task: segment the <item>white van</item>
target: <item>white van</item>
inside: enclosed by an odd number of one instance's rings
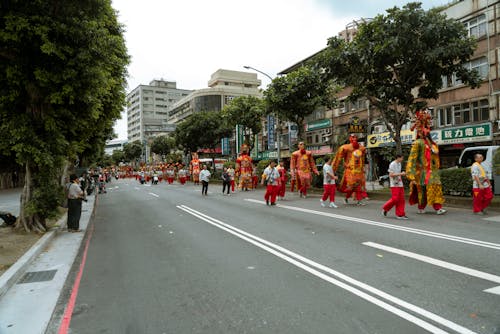
[[[458,161],[457,167],[467,168],[471,166],[474,162],[474,155],[477,153],[481,153],[484,158],[482,165],[486,172],[489,179],[492,180],[493,178],[492,172],[493,168],[493,158],[495,153],[500,146],[477,146],[473,147],[468,147],[463,150]]]

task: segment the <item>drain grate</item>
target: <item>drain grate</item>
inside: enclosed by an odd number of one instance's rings
[[[49,281],[53,279],[57,271],[58,270],[50,270],[46,271],[42,271],[30,272],[25,273],[21,279],[19,280],[17,284],[40,282]]]

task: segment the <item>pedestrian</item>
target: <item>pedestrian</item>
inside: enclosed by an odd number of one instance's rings
[[[278,193],[278,199],[280,200],[284,200],[285,198],[286,187],[287,179],[287,172],[285,166],[285,161],[281,160],[277,169],[280,175],[280,187]]]
[[[230,194],[231,178],[226,167],[225,168],[224,166],[223,171],[221,176],[223,185],[222,192],[222,194],[224,194],[227,187],[227,195],[229,196]]]
[[[325,201],[329,198],[330,204],[329,202],[329,207],[335,208],[339,207],[335,203],[336,181],[339,177],[335,175],[331,165],[332,159],[330,156],[325,163],[322,170],[323,174],[323,187],[324,189],[322,197],[320,200],[321,207],[325,207]]]
[[[266,192],[264,196],[267,205],[276,205],[276,198],[279,191],[281,181],[279,172],[276,168],[276,161],[271,160],[270,164],[264,171],[262,175],[262,179],[261,183],[266,185]]]
[[[77,232],[81,231],[79,228],[79,223],[81,215],[82,203],[83,198],[84,200],[84,193],[81,188],[79,183],[79,179],[76,174],[70,174],[70,184],[68,190],[68,209],[67,226],[69,232]]]
[[[229,173],[230,179],[231,191],[234,192],[235,190],[235,171],[231,164],[227,169],[228,175]]]
[[[387,212],[391,210],[393,206],[395,206],[396,218],[404,220],[408,219],[405,212],[405,204],[404,187],[402,177],[406,175],[405,171],[401,171],[401,164],[403,160],[403,156],[401,154],[397,154],[395,160],[390,163],[388,171],[389,175],[390,186],[392,197],[384,204],[382,208],[383,212],[383,216],[387,216]]]
[[[493,197],[492,187],[490,181],[487,176],[484,168],[481,164],[484,159],[483,155],[479,153],[474,155],[475,162],[471,165],[471,172],[473,183],[473,213],[479,215],[484,215],[486,209],[490,204]]]
[[[210,170],[209,172],[206,165],[203,165],[202,169],[199,174],[199,179],[202,183],[202,195],[207,195],[209,179],[210,179],[211,175]]]

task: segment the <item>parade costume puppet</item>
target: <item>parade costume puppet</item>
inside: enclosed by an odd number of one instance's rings
[[[246,144],[242,144],[241,149],[240,156],[237,158],[236,163],[235,173],[239,178],[239,184],[238,188],[242,190],[248,190],[248,188],[252,188],[252,182],[253,170],[252,159],[249,155],[249,146]]]
[[[198,154],[195,152],[196,153],[192,153],[192,159],[190,163],[190,173],[192,176],[193,181],[195,185],[198,185],[199,183],[200,166],[200,162],[198,158]]]
[[[298,150],[292,153],[290,165],[290,170],[292,177],[297,180],[299,185],[298,189],[300,193],[300,196],[305,198],[307,194],[307,189],[311,186],[312,177],[311,172],[313,172],[317,175],[320,175],[316,167],[311,151],[305,150],[304,142],[300,142]]]
[[[441,207],[444,201],[439,173],[440,162],[438,145],[433,141],[430,134],[431,128],[431,116],[428,110],[416,111],[415,118],[415,122],[411,129],[416,131],[416,140],[413,142],[406,166],[406,176],[410,183],[410,190],[409,205],[418,204],[418,213],[423,213],[427,204],[432,205],[437,214],[443,214],[447,211]]]
[[[349,144],[342,145],[338,150],[331,166],[336,174],[342,160],[344,163],[344,173],[339,187],[339,191],[346,193],[345,200],[346,203],[353,193],[355,193],[356,199],[359,205],[364,205],[361,201],[366,195],[366,183],[364,169],[366,152],[366,148],[358,143],[356,135],[351,134],[349,138]]]

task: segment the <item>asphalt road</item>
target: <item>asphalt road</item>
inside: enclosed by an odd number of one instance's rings
[[[70,333],[396,333],[500,333],[500,217],[478,217],[471,214],[470,208],[452,209],[443,217],[430,213],[417,216],[415,207],[407,207],[408,221],[396,220],[392,211],[386,219],[380,215],[381,201],[373,201],[364,207],[340,204],[341,194],[337,194],[339,209],[320,208],[318,198],[301,199],[293,193],[275,207],[265,206],[262,191],[238,192],[231,196],[222,196],[220,184],[210,184],[208,196],[201,196],[201,187],[174,185],[143,186],[131,180],[120,180],[108,185],[108,193],[99,197],[84,269],[70,325]]]

